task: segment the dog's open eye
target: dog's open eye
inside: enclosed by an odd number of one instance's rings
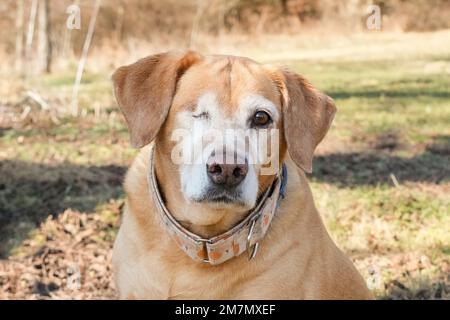
[[[253,126],[261,127],[269,125],[272,121],[272,119],[270,115],[265,111],[260,110],[254,113],[252,121]]]
[[[206,112],[200,112],[202,113],[192,115],[192,117],[197,118],[208,119],[209,117],[209,113],[205,111]]]

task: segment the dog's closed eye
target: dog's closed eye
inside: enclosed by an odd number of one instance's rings
[[[192,115],[192,117],[196,118],[205,119],[209,119],[209,113],[205,111],[204,112],[200,112],[202,113]]]

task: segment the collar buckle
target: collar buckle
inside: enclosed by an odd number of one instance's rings
[[[202,247],[203,253],[204,251],[205,257],[202,259],[201,260],[202,262],[210,264],[211,262],[210,258],[209,260],[208,249],[208,244],[212,242],[208,239],[204,239],[202,238],[200,239],[196,239],[195,241],[196,243],[201,245]]]
[[[258,218],[255,218],[251,223],[251,224],[247,238],[246,245],[246,250],[248,254],[248,259],[249,261],[253,259],[255,257],[259,247],[259,242],[256,242],[252,245],[250,245],[255,225]]]

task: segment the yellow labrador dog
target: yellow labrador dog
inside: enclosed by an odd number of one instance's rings
[[[257,63],[247,58],[228,56],[204,56],[191,51],[184,53],[163,53],[145,58],[131,65],[119,68],[113,75],[115,96],[128,124],[132,144],[142,150],[127,173],[125,184],[127,199],[122,222],[112,253],[117,287],[121,298],[132,299],[368,299],[372,297],[364,281],[351,262],[336,246],[330,238],[316,209],[305,173],[311,171],[313,152],[328,130],[336,110],[333,100],[317,90],[301,76],[289,71]],[[218,139],[221,133],[236,132],[234,140],[227,133]],[[256,141],[257,147],[249,146]]]

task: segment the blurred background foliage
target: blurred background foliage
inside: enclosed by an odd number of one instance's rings
[[[193,20],[199,15],[198,28],[203,33],[216,35],[221,33],[254,34],[301,33],[306,29],[315,28],[349,31],[361,30],[365,28],[366,9],[369,4],[379,5],[383,14],[383,30],[422,31],[438,30],[450,27],[450,0],[381,0],[377,1],[361,0],[186,0],[104,0],[95,30],[95,42],[92,47],[100,47],[106,43],[113,46],[122,46],[124,41],[163,41],[168,38],[172,40],[185,41],[189,40]],[[84,32],[70,32],[64,27],[67,16],[64,11],[72,3],[80,5],[83,28],[88,25],[94,1],[88,0],[71,1],[67,0],[40,0],[48,3],[50,34],[54,57],[70,55],[72,52],[79,53],[83,45]],[[25,27],[21,37],[26,38],[27,20],[31,9],[30,0],[2,0],[0,4],[0,50],[10,54],[14,52],[19,35],[13,31],[19,19],[23,19]],[[24,7],[23,12],[16,13],[21,3]]]

